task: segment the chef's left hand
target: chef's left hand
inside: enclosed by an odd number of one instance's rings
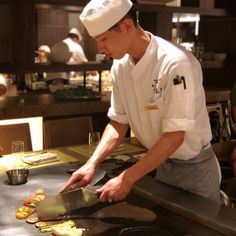
[[[131,190],[132,186],[132,184],[130,180],[123,174],[125,173],[121,173],[120,175],[114,178],[109,180],[107,183],[97,190],[98,194],[100,195],[99,199],[101,202],[110,201],[108,202],[116,201],[120,201],[125,199]]]

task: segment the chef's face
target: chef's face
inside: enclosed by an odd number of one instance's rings
[[[100,53],[105,54],[110,57],[114,59],[119,59],[123,57],[126,53],[129,53],[130,43],[129,31],[127,27],[128,26],[130,25],[126,23],[131,20],[125,19],[108,31],[107,31],[100,35],[95,38],[97,43],[97,48],[99,52]]]

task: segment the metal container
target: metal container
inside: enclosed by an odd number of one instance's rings
[[[29,170],[27,169],[11,169],[13,170],[9,170],[6,172],[9,182],[7,182],[11,185],[16,185],[25,184],[27,182],[27,178],[29,173]]]
[[[228,195],[231,201],[234,208],[235,208],[236,204],[236,178],[229,178],[231,179],[226,179],[222,181],[221,185],[221,189]]]

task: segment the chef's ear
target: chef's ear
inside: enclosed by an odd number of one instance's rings
[[[125,20],[124,18],[120,24],[120,28],[126,30],[124,31],[129,32],[135,27],[134,24],[133,20],[129,18],[125,18]]]

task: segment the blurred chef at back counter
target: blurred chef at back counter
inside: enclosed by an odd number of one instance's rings
[[[69,49],[72,53],[72,57],[70,58],[70,62],[74,62],[77,64],[85,62],[89,61],[88,60],[84,53],[84,51],[80,44],[82,40],[82,37],[80,33],[77,28],[72,28],[67,36],[63,41],[64,42],[68,45]]]
[[[41,58],[41,63],[46,63],[50,58],[52,62],[64,62],[70,64],[78,64],[83,63],[88,61],[80,44],[81,40],[82,42],[82,37],[80,33],[77,28],[72,28],[69,32],[67,36],[63,41],[56,44],[50,49],[45,45],[40,46],[38,51],[39,55],[39,58]],[[66,84],[67,86],[68,82],[68,81],[71,76],[74,76],[75,72],[68,73],[64,72],[59,72],[61,73],[48,73],[45,75],[45,79],[51,92],[55,92],[59,89],[63,89]],[[45,52],[42,51],[45,50]]]
[[[157,169],[156,179],[162,182],[207,198],[220,202],[220,185],[221,175],[218,161],[210,144],[212,138],[204,91],[202,84],[202,73],[200,63],[192,54],[151,33],[144,30],[139,24],[135,7],[130,0],[91,0],[79,17],[91,36],[95,38],[99,52],[111,56],[114,60],[111,71],[113,83],[113,89],[111,99],[111,106],[108,112],[108,116],[111,121],[107,126],[97,147],[90,159],[79,169],[74,173],[60,191],[63,191],[76,182],[78,187],[85,186],[90,182],[97,166],[121,144],[129,127],[131,128],[136,137],[148,150],[145,156],[136,163],[108,182],[98,190],[100,194],[100,201],[115,201],[125,199],[135,182],[152,170]]]

